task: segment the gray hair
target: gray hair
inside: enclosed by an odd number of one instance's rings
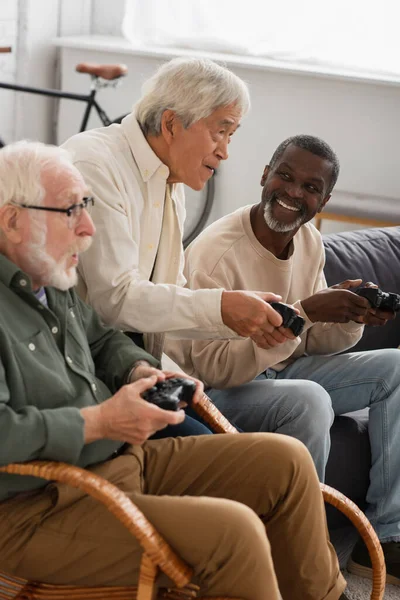
[[[201,119],[207,117],[215,110],[220,107],[236,103],[242,115],[246,114],[250,107],[250,100],[249,93],[246,83],[228,69],[208,59],[198,58],[176,58],[161,66],[158,70],[144,85],[142,89],[142,96],[135,108],[137,119],[145,135],[159,135],[161,131],[161,120],[163,112],[168,109],[173,110],[186,128]]]
[[[301,148],[328,161],[332,167],[332,171],[330,180],[326,195],[329,195],[337,181],[340,169],[340,165],[338,157],[331,147],[324,141],[320,138],[310,135],[301,134],[290,137],[281,142],[274,152],[269,164],[272,169],[282,156],[286,149],[291,145]]]
[[[73,168],[71,157],[67,150],[37,142],[23,140],[6,146],[0,150],[0,207],[12,202],[33,205],[42,205],[45,195],[45,190],[41,181],[42,172],[51,167],[55,169],[55,175],[58,169],[65,168]]]

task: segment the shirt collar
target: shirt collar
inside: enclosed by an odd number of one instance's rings
[[[148,143],[142,131],[136,118],[135,108],[133,112],[123,119],[121,123],[121,127],[126,137],[135,161],[137,164],[143,180],[146,184],[156,172],[167,181],[169,174],[169,169],[158,157],[154,152]]]
[[[0,256],[0,280],[8,287],[17,287],[28,291],[32,291],[31,282],[30,277],[25,273],[14,263],[1,253]]]

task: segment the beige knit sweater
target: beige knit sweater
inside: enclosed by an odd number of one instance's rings
[[[207,385],[217,388],[228,388],[248,382],[269,367],[281,370],[295,359],[303,355],[334,354],[349,348],[356,344],[363,332],[363,326],[354,322],[344,324],[322,323],[311,323],[302,307],[300,301],[327,287],[323,271],[325,256],[320,234],[312,224],[308,223],[301,227],[294,237],[291,251],[288,260],[280,260],[262,246],[254,235],[250,221],[250,206],[246,206],[215,222],[204,231],[186,250],[185,274],[190,288],[224,288],[228,290],[249,290],[274,292],[282,296],[282,301],[295,305],[306,320],[306,326],[301,336],[268,350],[260,349],[251,339],[205,341],[167,340],[165,351],[185,372],[201,379]]]

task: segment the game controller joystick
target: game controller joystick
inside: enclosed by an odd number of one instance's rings
[[[142,393],[142,397],[147,401],[156,405],[165,410],[177,411],[179,408],[179,403],[182,402],[189,404],[192,399],[196,389],[196,385],[195,382],[189,379],[181,378],[171,378],[157,383],[156,385]]]

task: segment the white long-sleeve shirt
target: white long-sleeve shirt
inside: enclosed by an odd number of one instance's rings
[[[260,244],[253,232],[250,220],[250,206],[246,206],[215,222],[199,235],[186,250],[185,276],[191,289],[222,287],[228,290],[236,289],[270,291],[281,295],[283,302],[295,305],[306,322],[304,330],[300,337],[267,350],[261,349],[250,339],[211,341],[207,342],[179,340],[167,341],[165,351],[185,372],[203,380],[207,385],[218,388],[227,388],[247,383],[269,367],[279,371],[302,355],[333,354],[349,348],[356,344],[363,332],[363,326],[354,322],[344,324],[311,322],[302,308],[300,301],[327,287],[323,271],[325,260],[324,248],[320,234],[311,223],[304,224],[295,235],[290,255],[287,260],[280,260]]]
[[[81,296],[95,308],[105,322],[125,330],[144,332],[149,334],[167,332],[176,337],[209,339],[235,337],[235,333],[224,325],[221,316],[221,289],[216,288],[193,291],[184,287],[182,235],[185,214],[183,185],[179,184],[171,186],[171,199],[165,197],[169,170],[154,153],[141,130],[133,113],[118,125],[92,130],[73,136],[63,146],[72,153],[74,163],[92,190],[95,200],[91,213],[97,230],[91,248],[80,257],[79,271],[80,279],[79,291]],[[159,356],[162,342],[153,335],[147,335],[146,350]]]

